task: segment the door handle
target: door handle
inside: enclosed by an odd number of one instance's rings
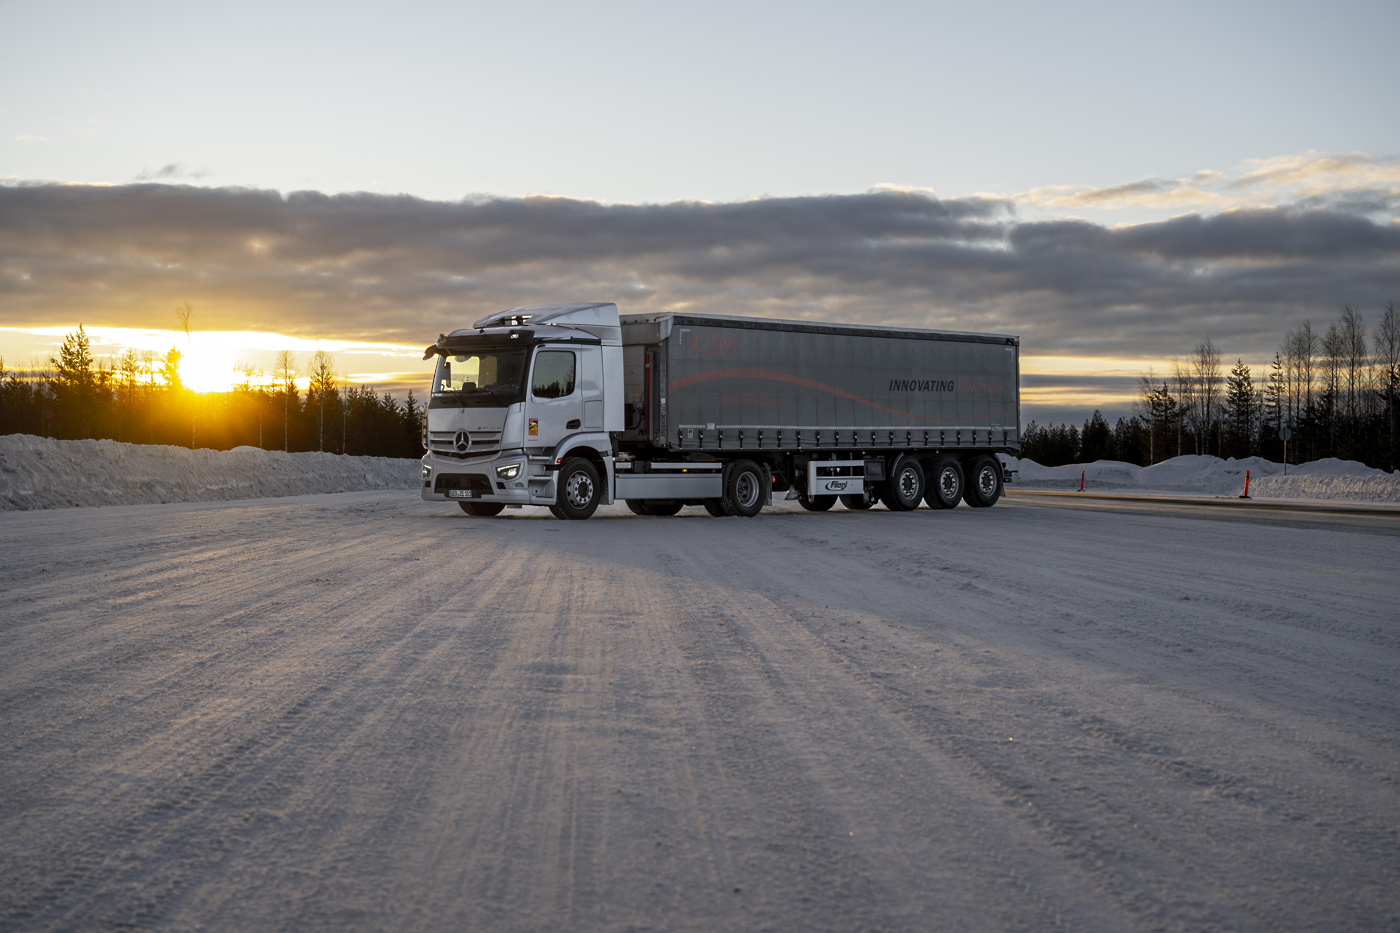
[[[570,419],[566,424],[566,429],[579,429],[581,425],[581,419]]]

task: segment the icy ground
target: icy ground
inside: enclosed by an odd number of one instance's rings
[[[286,453],[243,446],[230,451],[127,444],[109,440],[63,441],[26,435],[0,435],[0,510],[226,500],[364,490],[416,488],[420,468],[416,460],[332,455],[327,453]]]
[[[587,522],[558,522],[539,509],[482,520],[400,490],[238,501],[0,512],[0,930],[619,931],[1161,931],[1392,930],[1400,928],[1400,517],[1382,510],[1347,514],[1023,495],[986,509],[806,513],[785,502],[752,519],[638,517],[612,505]]]
[[[1213,456],[1184,455],[1146,468],[1114,460],[1047,468],[1029,459],[1002,458],[1019,473],[1013,488],[1078,489],[1082,470],[1086,491],[1184,495],[1239,496],[1244,490],[1246,469],[1250,472],[1249,496],[1256,498],[1275,498],[1385,502],[1400,502],[1400,474],[1390,474],[1357,462],[1330,458],[1300,465],[1289,465],[1285,474],[1284,465],[1256,457],[1224,460]]]

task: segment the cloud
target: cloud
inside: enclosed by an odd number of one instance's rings
[[[1347,205],[1351,211],[1394,216],[1400,197],[1400,158],[1362,153],[1334,154],[1311,151],[1300,154],[1246,161],[1243,171],[1233,176],[1209,169],[1184,178],[1170,179],[1153,178],[1108,187],[1074,186],[1052,186],[1037,188],[1016,197],[1018,203],[1039,208],[1062,210],[1167,210],[1202,209],[1216,211],[1306,203],[1317,205]],[[1372,193],[1365,200],[1354,197],[1360,191]]]
[[[209,173],[207,169],[189,169],[181,163],[169,163],[154,171],[144,170],[136,175],[136,181],[160,181],[184,178],[191,178],[195,179],[207,177]]]
[[[1014,333],[1021,335],[1028,354],[1157,359],[1183,352],[1207,334],[1231,356],[1267,359],[1285,331],[1305,318],[1326,319],[1343,303],[1369,308],[1400,297],[1400,227],[1330,206],[1250,208],[1112,228],[1084,221],[1020,221],[1010,199],[939,199],[923,192],[884,189],[860,195],[761,199],[743,202],[612,205],[562,198],[473,198],[453,203],[373,194],[329,195],[145,183],[119,186],[0,185],[0,324],[85,323],[169,328],[176,303],[192,302],[197,327],[401,343],[421,341],[493,310],[529,303],[614,299],[625,312],[680,310]]]

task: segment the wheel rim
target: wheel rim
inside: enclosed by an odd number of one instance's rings
[[[959,489],[958,477],[956,471],[951,467],[946,467],[940,472],[939,481],[940,491],[945,499],[954,499],[958,495]]]
[[[737,504],[742,508],[746,509],[752,507],[758,499],[759,493],[759,482],[752,472],[746,470],[737,477],[735,487]]]
[[[916,501],[920,492],[919,487],[918,476],[913,468],[908,468],[900,472],[898,480],[898,487],[901,498],[906,501]]]
[[[997,479],[994,471],[990,466],[986,466],[979,471],[978,478],[979,491],[985,499],[995,494],[997,486]]]
[[[576,508],[586,507],[593,498],[593,483],[586,473],[581,470],[569,476],[566,487],[566,494],[570,504]]]

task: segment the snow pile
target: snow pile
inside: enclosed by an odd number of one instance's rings
[[[125,444],[109,440],[62,441],[26,435],[0,435],[0,510],[223,500],[381,489],[416,488],[420,468],[416,460],[333,455],[328,453],[287,453],[243,446],[230,451]]]
[[[1257,457],[1223,460],[1213,456],[1183,455],[1146,468],[1119,461],[1097,461],[1093,463],[1046,467],[1028,459],[1003,458],[1019,473],[1013,488],[1077,489],[1083,470],[1085,491],[1238,496],[1244,489],[1246,469],[1250,472],[1250,496],[1260,498],[1341,499],[1367,501],[1400,502],[1400,474],[1390,474],[1357,462],[1329,458],[1287,468],[1286,477],[1283,465]]]

